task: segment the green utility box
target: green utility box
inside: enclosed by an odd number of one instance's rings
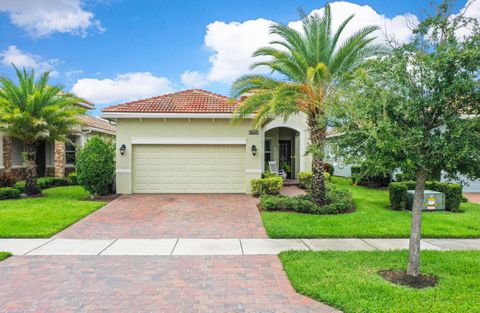
[[[423,207],[423,211],[445,211],[445,194],[437,191],[425,190],[424,195]],[[407,209],[411,211],[413,206],[415,190],[407,190],[407,197],[408,201],[407,205]]]

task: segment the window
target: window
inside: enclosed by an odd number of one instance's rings
[[[54,164],[55,160],[54,161],[55,155],[55,147],[54,142],[48,141],[46,143],[45,141],[46,157],[46,164],[48,167],[52,167],[56,164]]]
[[[269,169],[268,168],[268,161],[271,161],[272,159],[272,139],[265,139],[265,150],[264,148],[265,156],[265,170]]]
[[[65,145],[65,160],[66,164],[70,165],[74,165],[76,160],[76,146],[75,137],[69,137],[66,142]]]
[[[22,141],[18,139],[14,138],[12,138],[12,166],[17,167],[22,167],[24,164],[23,155],[24,149],[24,145]]]

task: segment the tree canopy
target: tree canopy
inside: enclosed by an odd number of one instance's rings
[[[352,82],[336,100],[337,127],[342,134],[336,141],[340,153],[348,162],[362,164],[364,168],[373,173],[391,173],[395,168],[414,175],[417,182],[415,194],[409,268],[409,275],[419,275],[419,247],[421,224],[421,213],[426,179],[429,174],[439,172],[452,178],[462,174],[472,179],[480,179],[480,33],[477,20],[466,18],[462,15],[454,16],[449,13],[450,1],[445,0],[438,8],[435,15],[423,21],[415,30],[412,42],[394,47],[390,54],[371,60],[371,72],[357,71]]]
[[[252,69],[261,66],[266,67],[271,71],[271,75],[250,74],[239,78],[232,86],[232,96],[238,98],[244,95],[249,95],[238,108],[236,114],[240,118],[250,114],[256,114],[255,125],[260,126],[271,118],[280,117],[288,118],[291,114],[304,113],[307,118],[310,137],[309,151],[313,156],[312,167],[313,176],[312,185],[312,197],[317,204],[322,205],[326,203],[323,171],[324,143],[327,128],[326,105],[333,92],[351,78],[349,73],[363,67],[370,56],[377,54],[382,49],[373,43],[375,37],[371,35],[378,30],[378,26],[365,26],[344,40],[340,41],[345,28],[354,17],[353,15],[344,20],[336,30],[332,30],[332,18],[330,5],[326,5],[323,14],[302,15],[302,30],[297,30],[283,24],[276,24],[271,27],[271,33],[279,39],[271,42],[270,46],[258,49],[252,56],[267,58],[252,65]]]

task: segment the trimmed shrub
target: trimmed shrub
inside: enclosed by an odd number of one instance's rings
[[[300,213],[319,214],[337,214],[346,212],[354,208],[354,204],[351,193],[346,190],[340,190],[332,189],[327,192],[327,205],[321,207],[315,204],[311,199],[309,195],[288,196],[284,195],[276,195],[278,196],[266,195],[262,196],[260,202],[260,208],[267,211],[292,211]]]
[[[42,177],[37,179],[37,185],[41,191],[49,188],[63,186],[67,186],[71,184],[67,178],[47,177]],[[24,192],[25,186],[25,181],[20,181],[18,182],[12,187],[18,190],[22,193]]]
[[[299,187],[305,189],[310,190],[312,181],[312,172],[299,172],[297,175],[297,177],[299,181]],[[331,181],[331,177],[330,173],[326,172],[324,172],[324,176],[327,181]]]
[[[83,187],[94,197],[97,195],[106,195],[111,193],[113,188],[113,183],[115,172],[115,148],[113,144],[104,140],[99,137],[94,137],[87,141],[84,147],[79,153],[76,165],[76,170],[78,182]]]
[[[331,163],[325,162],[323,168],[325,173],[326,172],[330,174],[330,176],[332,176],[334,175],[334,171],[335,171],[334,167]]]
[[[4,188],[0,188],[0,200],[9,199],[15,199],[20,198],[22,192],[19,190],[15,188],[11,187],[2,187]]]
[[[38,187],[42,190],[54,187],[64,186],[68,186],[69,182],[67,178],[47,177],[42,177],[37,180],[37,183]]]
[[[22,193],[24,192],[25,188],[25,181],[18,181],[18,182],[14,184],[13,188],[17,189],[18,190]]]
[[[256,196],[265,195],[278,195],[283,187],[283,181],[282,177],[278,176],[274,176],[272,177],[256,179],[252,179],[250,183],[251,187],[252,195]]]
[[[352,183],[364,186],[371,187],[385,187],[389,186],[389,185],[392,180],[391,175],[368,175],[364,174],[365,172],[364,168],[357,166],[352,166],[351,171]]]
[[[73,172],[68,175],[68,178],[70,185],[78,185],[78,180],[76,172]]]
[[[262,178],[269,178],[276,177],[280,177],[280,176],[274,173],[270,172],[265,172],[262,174]]]
[[[335,214],[344,213],[355,208],[355,206],[352,195],[348,190],[342,189],[327,189],[327,193],[326,196],[328,204],[325,206],[320,208],[323,212],[317,214]]]
[[[392,210],[402,210],[406,209],[407,205],[407,187],[404,183],[400,182],[393,182],[388,186],[390,201],[390,206]]]
[[[265,210],[270,211],[288,211],[292,210],[298,212],[306,212],[311,210],[307,207],[310,207],[314,204],[309,201],[304,195],[298,196],[276,195],[278,196],[266,195],[261,197],[260,203],[260,207]]]
[[[361,167],[359,166],[352,166],[351,169],[351,173],[352,183],[354,184],[358,184],[360,180],[360,176]]]
[[[299,181],[299,187],[305,189],[310,189],[312,180],[312,173],[310,172],[299,172],[297,175],[297,177]]]
[[[0,174],[0,187],[13,187],[17,181],[13,173],[9,173],[5,172],[5,173]]]
[[[443,182],[433,181],[427,181],[425,186],[425,190],[431,190],[441,192],[445,194],[445,209],[448,211],[457,212],[461,212],[460,205],[462,201],[463,193],[462,187],[460,184]],[[406,189],[404,192],[406,198],[407,190],[415,190],[416,185],[416,181],[406,181],[404,182],[392,183],[389,185],[396,184],[403,184]],[[397,207],[403,204],[396,202],[392,204],[392,200],[397,201],[402,198],[396,198],[392,199],[392,194],[390,193],[391,208]],[[406,203],[404,204],[402,209],[406,209]]]

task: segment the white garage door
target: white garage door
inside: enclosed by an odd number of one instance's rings
[[[135,145],[133,149],[133,193],[244,193],[245,167],[245,145]]]

